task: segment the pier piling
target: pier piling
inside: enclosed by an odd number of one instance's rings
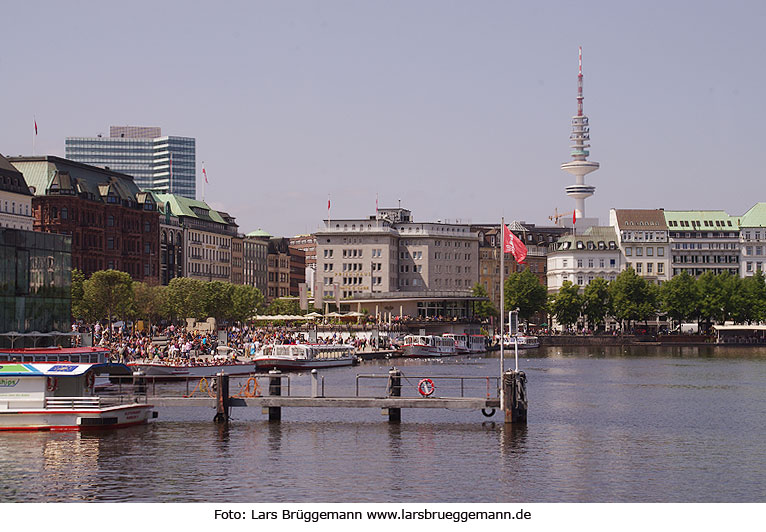
[[[401,379],[402,375],[401,371],[394,367],[393,366],[389,372],[388,389],[388,397],[401,397]],[[389,407],[387,410],[389,421],[389,423],[401,423],[401,408],[393,408]]]
[[[511,370],[504,373],[502,381],[502,407],[505,414],[505,423],[509,424],[514,423],[525,424],[527,421],[527,401],[526,384],[527,380],[524,372]]]
[[[278,370],[271,370],[269,379],[269,396],[281,396],[281,372]],[[268,421],[281,421],[281,407],[270,406],[268,409]]]
[[[229,418],[228,414],[230,405],[229,384],[229,375],[222,372],[217,374],[216,375],[216,414],[213,421],[218,424],[223,424],[228,423]]]

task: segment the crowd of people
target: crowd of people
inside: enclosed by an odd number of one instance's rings
[[[263,346],[274,344],[296,344],[309,343],[309,333],[284,328],[262,327],[230,327],[225,329],[227,350],[220,354],[218,348],[221,342],[220,332],[200,330],[190,330],[172,325],[165,327],[152,326],[151,329],[130,331],[124,326],[109,328],[97,323],[92,327],[73,325],[73,332],[92,333],[92,345],[109,349],[112,359],[117,362],[127,363],[136,361],[175,364],[213,365],[236,360],[238,355],[250,358],[258,354]],[[325,345],[350,345],[362,351],[373,343],[365,336],[357,336],[346,333],[319,333],[314,343]],[[78,336],[76,340],[77,344],[81,344],[82,338]]]

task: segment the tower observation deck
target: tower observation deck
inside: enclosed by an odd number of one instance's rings
[[[585,199],[593,195],[596,187],[585,184],[585,176],[599,168],[599,163],[586,160],[590,154],[588,148],[590,147],[589,126],[588,118],[583,112],[583,85],[582,62],[582,48],[579,47],[579,63],[577,109],[577,115],[572,118],[572,132],[570,136],[572,142],[571,149],[572,161],[562,164],[561,169],[575,176],[576,183],[566,187],[566,194],[575,199],[575,215],[577,219],[585,218]]]

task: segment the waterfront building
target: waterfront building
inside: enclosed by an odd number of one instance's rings
[[[664,214],[669,233],[672,276],[678,275],[685,270],[691,276],[697,277],[708,271],[718,274],[726,271],[737,276],[740,272],[740,237],[739,220],[723,211],[671,211],[665,210]]]
[[[181,222],[178,216],[173,215],[171,207],[167,204],[159,200],[154,193],[154,198],[158,208],[159,213],[160,245],[160,283],[167,286],[173,278],[180,277],[184,277],[184,267],[185,263],[184,256],[183,229]]]
[[[232,273],[232,239],[237,236],[237,225],[234,218],[225,213],[217,211],[204,202],[173,194],[154,194],[158,202],[170,207],[170,215],[177,217],[183,230],[182,241],[185,248],[181,256],[185,259],[183,267],[184,276],[205,281],[219,281],[230,282]]]
[[[271,235],[260,229],[251,232],[245,235],[243,243],[243,284],[249,285],[258,288],[265,297],[268,293],[268,245]]]
[[[234,284],[244,284],[244,235],[238,234],[233,236],[232,236],[231,259],[231,282]]]
[[[0,155],[0,227],[4,227],[29,231],[33,229],[32,195],[22,173],[17,170],[6,158]]]
[[[155,202],[151,194],[139,191],[131,176],[53,156],[31,157],[15,157],[7,159],[22,173],[35,196],[32,200],[35,231],[71,235],[71,249],[72,268],[80,269],[87,277],[97,270],[114,269],[126,272],[136,281],[159,282],[159,221]]]
[[[66,158],[91,165],[104,167],[133,176],[136,183],[140,189],[180,195],[192,199],[196,198],[196,142],[194,138],[174,136],[162,136],[160,127],[120,126],[110,126],[110,137],[68,137],[65,142]]]
[[[291,261],[289,251],[289,239],[280,237],[271,237],[268,242],[267,271],[268,278],[267,283],[266,302],[269,303],[275,299],[290,296],[290,287]]]
[[[505,253],[505,278],[512,273],[520,271],[526,268],[536,275],[543,285],[547,285],[547,259],[549,251],[554,249],[557,239],[571,231],[567,228],[555,226],[539,226],[529,223],[514,221],[506,225],[518,238],[524,242],[528,252],[524,265],[519,265],[510,253]],[[471,225],[472,230],[477,231],[479,238],[479,284],[483,286],[495,307],[499,309],[501,293],[500,276],[500,224]]]
[[[306,273],[307,269],[306,264],[306,252],[302,250],[289,246],[288,247],[288,252],[290,259],[290,284],[289,295],[293,297],[299,297],[300,293],[300,285],[306,282]]]
[[[611,226],[595,226],[589,228],[581,234],[575,234],[564,236],[558,239],[554,250],[549,251],[547,261],[548,293],[557,293],[565,281],[569,281],[583,288],[595,279],[600,277],[608,281],[613,281],[625,265],[618,243],[618,238],[615,228]]]
[[[13,331],[19,333],[69,331],[71,315],[71,236],[22,230],[2,227],[0,231],[0,303],[0,333]],[[0,346],[9,347],[10,341],[7,335],[1,335]],[[15,347],[24,347],[24,342],[17,341]]]
[[[610,225],[615,228],[618,244],[622,253],[625,267],[632,267],[637,274],[656,284],[661,284],[671,278],[671,258],[668,229],[663,209],[610,209]]]
[[[572,132],[570,136],[572,152],[571,153],[572,161],[562,164],[560,168],[575,177],[575,184],[566,187],[566,194],[575,199],[574,212],[574,222],[580,230],[598,224],[598,219],[586,219],[585,199],[593,195],[596,187],[585,184],[585,176],[600,168],[599,162],[588,161],[590,143],[589,128],[589,120],[583,111],[583,99],[582,48],[579,48],[579,57],[578,89],[577,102],[577,113],[572,119]]]
[[[313,289],[315,281],[316,267],[316,235],[306,234],[290,237],[290,248],[300,250],[305,252],[305,263],[304,278],[309,291],[313,293]]]
[[[408,209],[379,209],[377,214],[366,218],[325,221],[323,228],[316,232],[317,284],[324,286],[320,298],[336,299],[336,288],[340,299],[347,299],[359,294],[435,290],[468,293],[478,280],[478,257],[479,241],[478,234],[467,224],[432,222],[414,222]]]
[[[764,271],[764,266],[766,263],[766,203],[757,203],[743,215],[738,218],[740,229],[740,276],[744,278],[752,275],[757,271]]]

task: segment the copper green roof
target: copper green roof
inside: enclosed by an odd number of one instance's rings
[[[168,204],[169,202],[172,215],[180,217],[190,217],[222,224],[228,225],[226,220],[221,216],[219,212],[209,206],[205,202],[188,198],[175,194],[153,193],[158,203]]]
[[[724,211],[720,210],[702,211],[666,211],[664,213],[666,222],[670,231],[733,231],[739,231],[739,222],[737,217],[731,216]]]
[[[739,219],[740,223],[740,227],[766,227],[766,203],[757,203],[743,215]]]
[[[270,238],[272,235],[259,228],[258,230],[247,233],[246,237],[255,237]]]
[[[614,227],[610,226],[593,226],[580,233],[573,235],[567,235],[558,239],[556,243],[555,251],[563,251],[575,249],[584,250],[613,250],[617,249],[617,235]]]

